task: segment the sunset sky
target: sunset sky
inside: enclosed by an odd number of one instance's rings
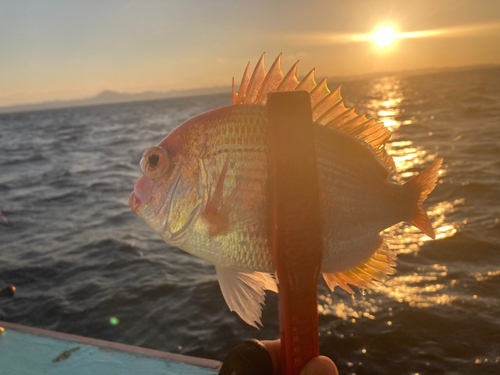
[[[162,91],[230,85],[232,76],[239,80],[247,62],[256,63],[262,52],[266,52],[268,68],[278,53],[283,52],[283,69],[300,59],[299,76],[315,66],[318,76],[350,76],[376,72],[489,64],[500,64],[500,0],[486,0],[340,1],[327,0],[299,1],[221,1],[198,0],[168,1],[90,1],[47,0],[22,1],[0,0],[0,106],[93,96],[106,89],[123,92]],[[389,39],[385,46],[374,43],[373,36],[381,26],[389,28]]]

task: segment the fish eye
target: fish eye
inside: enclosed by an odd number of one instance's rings
[[[150,167],[155,168],[157,165],[159,161],[159,156],[157,154],[153,154],[148,157],[148,159]]]
[[[144,176],[149,178],[156,179],[161,177],[165,175],[169,170],[171,166],[171,158],[169,150],[158,146],[147,148],[147,150],[143,153],[140,163],[141,170]]]

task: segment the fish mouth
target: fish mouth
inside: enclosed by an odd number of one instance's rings
[[[132,192],[129,200],[129,204],[132,212],[138,212],[141,206],[141,202],[134,192]]]

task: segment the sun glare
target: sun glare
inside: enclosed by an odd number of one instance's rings
[[[380,47],[384,47],[389,45],[394,41],[396,37],[396,32],[395,34],[394,30],[389,27],[380,27],[373,35],[373,39],[376,44]]]

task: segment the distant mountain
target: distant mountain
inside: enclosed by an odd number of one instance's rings
[[[32,111],[76,107],[97,105],[141,101],[156,100],[177,97],[181,97],[203,95],[222,93],[231,93],[231,87],[215,87],[213,88],[206,88],[187,90],[176,90],[165,92],[148,91],[140,93],[122,93],[106,90],[93,97],[84,99],[74,100],[58,100],[39,103],[8,106],[0,107],[0,113],[10,113]]]
[[[40,103],[0,107],[0,114],[63,108],[87,106],[129,102],[155,100],[177,97],[181,97],[225,93],[231,93],[231,87],[215,87],[186,90],[176,90],[165,92],[148,91],[140,93],[122,93],[106,90],[93,97],[79,100],[59,100]],[[434,74],[446,72],[457,72],[474,70],[495,69],[500,69],[500,65],[496,64],[487,64],[483,65],[465,66],[443,68],[435,68],[389,72],[381,72],[352,76],[336,76],[331,77],[331,81],[335,82],[365,79],[370,79],[375,77],[399,75],[401,76]],[[322,77],[317,77],[318,81]]]

